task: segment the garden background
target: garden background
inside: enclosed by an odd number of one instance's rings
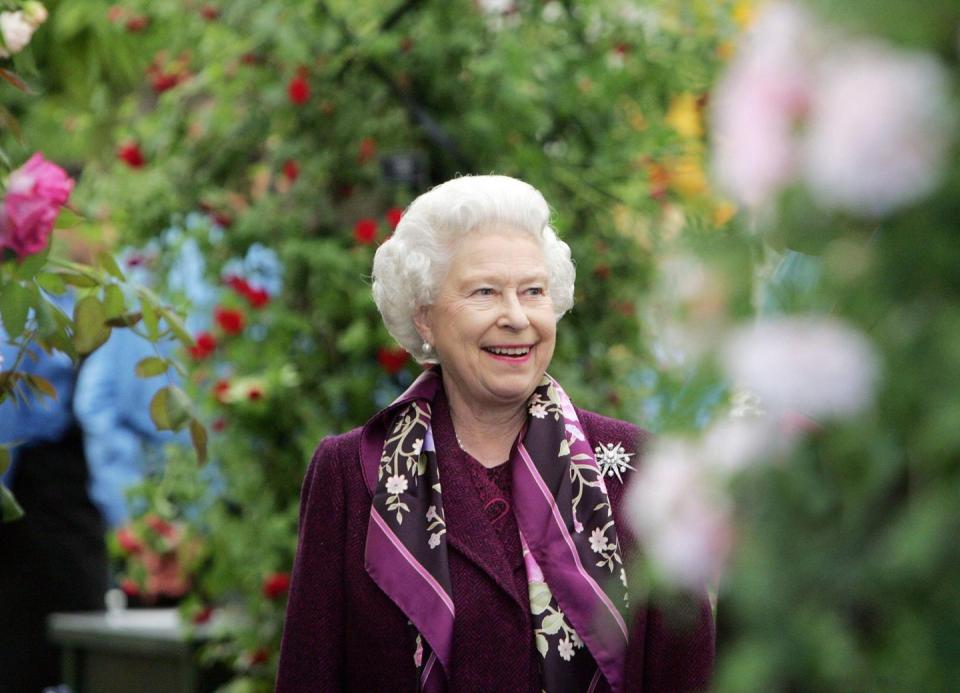
[[[960,5],[952,1],[856,0],[784,4],[696,0],[486,0],[306,1],[50,1],[27,46],[15,50],[4,27],[1,151],[11,171],[39,151],[77,181],[49,242],[26,245],[11,218],[18,174],[8,177],[0,287],[0,316],[12,340],[67,352],[79,361],[117,330],[132,330],[157,347],[136,369],[160,384],[150,412],[159,427],[179,430],[194,446],[172,446],[131,498],[135,522],[112,538],[126,592],[146,602],[162,595],[143,564],[144,549],[175,558],[184,621],[215,626],[216,639],[202,653],[230,668],[233,691],[271,690],[296,532],[299,483],[318,440],[362,423],[414,378],[419,368],[385,333],[369,292],[371,258],[415,195],[457,174],[494,172],[520,177],[542,190],[577,263],[576,306],[561,322],[552,371],[580,406],[636,422],[659,436],[635,477],[632,516],[649,554],[632,589],[657,593],[719,576],[718,690],[955,689],[960,685],[960,468],[960,241],[960,171],[954,155]],[[46,384],[3,363],[0,397],[41,396]],[[78,299],[72,316],[50,303],[69,284]],[[36,3],[4,2],[0,9],[37,13]],[[16,515],[15,500],[1,488],[5,518]]]

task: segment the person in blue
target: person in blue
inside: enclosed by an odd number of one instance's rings
[[[34,345],[18,364],[19,346],[12,344],[0,325],[0,348],[5,368],[39,375],[54,384],[58,397],[54,400],[27,393],[25,403],[16,404],[10,396],[0,403],[0,444],[10,446],[12,463],[4,475],[3,483],[11,489],[25,512],[24,518],[0,525],[0,692],[5,693],[36,693],[61,681],[59,653],[46,637],[46,616],[51,613],[103,609],[103,598],[108,582],[108,568],[102,516],[88,495],[89,476],[82,437],[73,409],[77,370],[67,355],[57,352],[48,354]],[[71,300],[64,297],[61,308]]]
[[[189,445],[187,431],[176,433],[157,430],[149,414],[149,404],[157,390],[169,383],[166,376],[143,378],[136,376],[135,367],[141,359],[152,356],[168,357],[173,345],[169,342],[153,344],[131,330],[114,329],[109,340],[86,359],[79,373],[73,405],[74,413],[83,434],[85,454],[90,471],[88,489],[90,498],[100,511],[108,529],[116,529],[130,520],[130,506],[125,492],[142,482],[146,476],[160,472],[163,464],[162,450],[164,443],[173,442]],[[171,370],[170,378],[176,378]]]

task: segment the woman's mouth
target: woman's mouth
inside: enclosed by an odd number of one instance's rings
[[[483,350],[498,360],[516,363],[526,361],[529,357],[533,349],[533,345],[514,346],[494,346],[482,347]]]

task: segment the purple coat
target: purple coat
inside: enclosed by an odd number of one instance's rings
[[[321,441],[305,478],[301,498],[300,535],[284,629],[277,683],[279,693],[307,691],[416,691],[418,677],[414,662],[415,630],[401,610],[377,587],[364,568],[364,550],[372,499],[363,478],[360,457],[362,428]],[[451,671],[447,672],[450,691],[518,691],[539,693],[541,685],[528,601],[504,552],[503,544],[487,517],[456,440],[445,402],[436,402],[433,421],[446,512],[450,575],[455,609]],[[678,691],[707,689],[714,659],[714,626],[709,604],[705,597],[691,602],[695,616],[685,628],[672,627],[661,612],[651,605],[637,609],[631,627],[625,675],[628,691]],[[578,409],[577,413],[592,448],[603,443],[622,443],[636,467],[647,435],[631,424]],[[610,477],[605,480],[627,566],[636,549],[622,513],[623,484]]]

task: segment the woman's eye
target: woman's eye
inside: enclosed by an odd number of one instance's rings
[[[534,296],[543,296],[545,293],[543,287],[531,287],[526,290],[527,295]]]
[[[495,289],[488,287],[483,287],[475,290],[474,293],[475,295],[484,296],[493,296],[495,293]]]

